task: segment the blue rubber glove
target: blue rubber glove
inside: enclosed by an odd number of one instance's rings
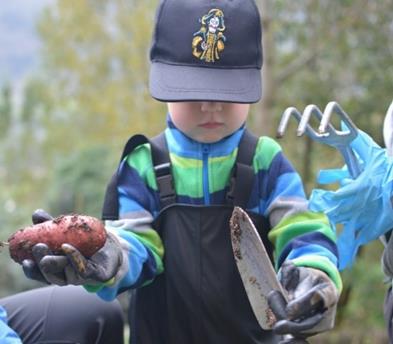
[[[337,244],[340,258],[339,266],[341,270],[352,264],[360,246],[368,243],[376,239],[391,229],[393,222],[393,210],[391,201],[393,181],[393,161],[386,155],[386,150],[378,146],[366,133],[359,131],[358,137],[351,143],[351,147],[359,158],[363,171],[355,180],[350,178],[348,172],[345,168],[341,170],[322,170],[318,180],[321,184],[339,182],[340,186],[336,191],[330,191],[315,189],[311,193],[309,206],[311,210],[325,213],[333,225],[342,224],[344,229],[338,236]]]

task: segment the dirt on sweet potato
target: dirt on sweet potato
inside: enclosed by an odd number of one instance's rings
[[[98,251],[104,245],[106,238],[106,233],[104,225],[100,220],[89,216],[72,214],[74,215],[62,215],[50,221],[45,222],[27,227],[19,230],[9,237],[8,241],[9,247],[9,252],[12,259],[20,264],[24,259],[32,259],[32,247],[39,243],[44,243],[52,250],[53,254],[62,254],[61,244],[67,243],[78,249],[84,256],[89,257]]]

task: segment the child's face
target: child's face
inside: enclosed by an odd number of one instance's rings
[[[176,127],[189,137],[199,142],[206,143],[210,143],[218,141],[239,129],[247,119],[250,105],[249,104],[210,102],[176,102],[174,103],[168,103],[168,109],[172,120]]]

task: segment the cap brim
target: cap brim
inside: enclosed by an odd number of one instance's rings
[[[152,97],[160,101],[168,102],[189,101],[216,101],[242,103],[254,103],[259,101],[261,97],[261,75],[260,70],[255,68],[245,69],[234,69],[212,68],[172,65],[156,62],[152,62],[150,70],[150,79],[149,86]]]

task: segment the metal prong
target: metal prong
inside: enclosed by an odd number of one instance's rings
[[[284,112],[283,114],[277,130],[276,137],[278,138],[282,138],[287,127],[290,117],[293,116],[299,121],[300,121],[302,116],[300,112],[294,107],[288,107]]]
[[[358,129],[349,117],[336,102],[332,101],[327,104],[323,113],[315,104],[307,105],[302,115],[296,108],[292,107],[287,108],[284,112],[277,131],[277,138],[283,137],[286,128],[290,117],[293,116],[298,120],[299,124],[297,130],[297,136],[301,136],[305,133],[314,140],[334,147],[339,150],[343,157],[353,178],[356,178],[361,172],[361,167],[357,158],[353,152],[350,143],[355,139],[358,134]],[[338,115],[342,122],[347,126],[348,130],[336,130],[330,121],[331,117],[334,113]],[[316,117],[320,122],[318,131],[315,131],[309,124],[312,116]],[[393,116],[393,102],[388,112],[391,111]]]
[[[306,131],[307,127],[309,124],[310,119],[312,115],[316,116],[319,120],[321,119],[322,115],[321,111],[319,109],[316,105],[312,104],[311,104],[307,106],[306,107],[303,113],[302,118],[299,124],[297,133],[299,137],[300,136]],[[313,134],[317,136],[317,132],[313,129],[312,128]]]
[[[342,122],[344,122],[349,131],[335,130],[336,135],[340,136],[344,135],[353,139],[357,136],[357,132],[358,130],[356,126],[350,118],[337,102],[331,101],[326,105],[324,113],[322,117],[320,125],[319,130],[323,132],[326,131],[326,127],[330,124],[330,119],[333,113],[338,114]]]

